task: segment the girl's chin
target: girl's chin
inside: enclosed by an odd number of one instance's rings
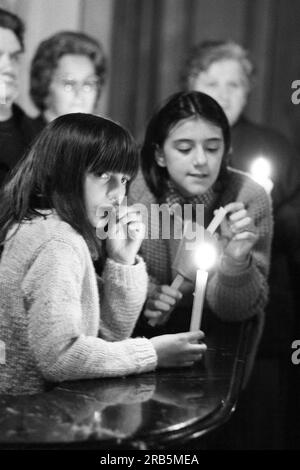
[[[189,190],[185,189],[184,188],[181,192],[184,197],[189,198],[190,198],[202,195],[209,189],[205,187],[199,187],[199,186],[196,188],[191,188],[190,186]]]
[[[193,197],[200,196],[206,193],[211,187],[214,183],[210,181],[206,180],[207,181],[202,181],[194,180],[196,181],[191,181],[193,182],[187,186],[189,187],[182,188],[180,192],[186,197]]]

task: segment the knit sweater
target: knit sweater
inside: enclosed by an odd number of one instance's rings
[[[135,265],[121,265],[107,258],[102,278],[97,280],[88,246],[82,236],[52,212],[46,218],[40,217],[24,222],[14,236],[7,238],[0,262],[0,340],[5,343],[6,357],[0,361],[0,391],[6,393],[32,393],[44,390],[48,381],[57,382],[68,380],[118,376],[149,371],[156,367],[157,357],[152,343],[144,338],[128,339],[132,332],[146,296],[147,276],[144,262],[139,256]]]
[[[269,269],[272,234],[272,217],[270,200],[264,189],[245,174],[236,170],[228,169],[228,177],[221,192],[217,193],[211,189],[201,196],[197,197],[197,204],[203,204],[205,209],[204,217],[205,227],[210,223],[214,210],[231,202],[239,201],[243,202],[254,222],[258,233],[258,239],[251,253],[251,261],[248,267],[240,271],[236,271],[226,261],[219,263],[215,269],[210,272],[206,292],[206,306],[222,319],[229,321],[240,321],[258,315],[263,316],[268,294],[268,287],[267,280]],[[168,239],[163,239],[160,226],[152,226],[159,223],[156,218],[148,218],[148,235],[143,242],[141,249],[141,253],[146,263],[151,280],[148,287],[149,290],[153,289],[153,285],[171,284],[176,273],[172,272],[172,266],[180,240]],[[149,215],[151,204],[179,202],[171,195],[166,195],[163,201],[158,201],[148,188],[140,173],[130,188],[130,202],[138,202],[146,206]],[[151,239],[151,233],[161,233],[157,239]],[[181,202],[190,203],[189,199]]]

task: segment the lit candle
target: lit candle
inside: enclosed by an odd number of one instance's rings
[[[192,253],[189,246],[194,244],[196,242],[189,242],[187,235],[190,229],[191,231],[191,221],[186,221],[183,236],[177,251],[173,266],[176,269],[177,273],[170,287],[179,290],[185,279],[194,280],[194,270],[193,263],[190,262],[192,256],[194,260],[194,249]],[[212,253],[212,249],[215,253],[214,255],[216,258],[216,250],[212,243],[207,243],[205,239],[213,240],[213,234],[224,218],[227,212],[222,206],[216,212],[214,217],[204,233],[204,237],[197,248],[197,254],[204,246],[204,251],[201,256],[204,259],[208,253]],[[163,322],[159,319],[150,319],[148,322],[149,325],[154,326]],[[208,252],[206,253],[207,248]]]
[[[274,184],[270,177],[271,175],[271,167],[270,163],[265,157],[261,156],[255,159],[252,164],[250,168],[250,172],[254,180],[262,186],[263,186],[266,191],[266,192],[270,194],[273,188]]]
[[[198,249],[196,255],[198,259],[198,268],[197,272],[193,305],[190,326],[190,331],[196,331],[200,329],[202,317],[206,288],[208,277],[208,270],[212,267],[216,260],[217,254],[215,247],[209,243],[203,243]]]

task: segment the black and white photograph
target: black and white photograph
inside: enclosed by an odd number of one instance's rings
[[[120,465],[135,468],[141,465],[200,465],[207,451],[300,450],[300,0],[0,0],[0,455],[7,450],[10,454],[67,451],[75,460],[92,454],[95,465]]]

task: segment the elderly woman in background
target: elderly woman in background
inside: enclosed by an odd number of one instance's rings
[[[105,81],[106,73],[106,60],[102,46],[97,40],[81,32],[66,31],[58,33],[43,41],[39,46],[33,58],[31,68],[30,96],[40,113],[36,122],[42,127],[60,115],[77,112],[94,113]]]

